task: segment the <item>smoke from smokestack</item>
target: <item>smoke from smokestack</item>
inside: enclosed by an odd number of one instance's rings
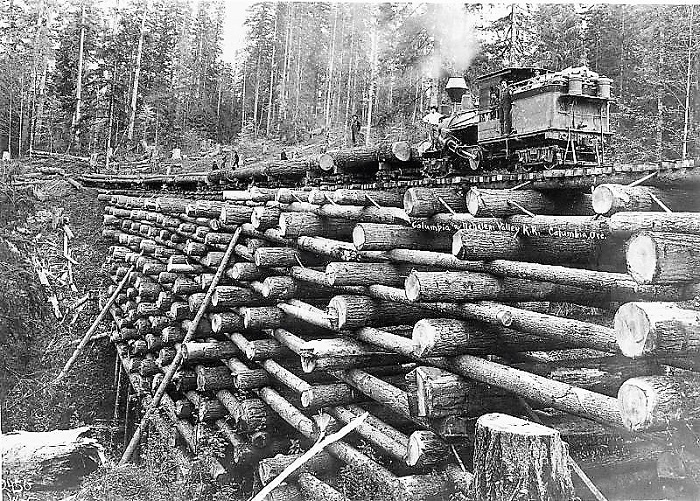
[[[423,67],[424,72],[431,78],[441,78],[441,72],[449,71],[455,74],[460,74],[468,68],[479,49],[479,44],[475,36],[475,26],[476,20],[474,15],[467,12],[462,4],[430,4],[426,28],[429,34],[434,40],[434,51]]]

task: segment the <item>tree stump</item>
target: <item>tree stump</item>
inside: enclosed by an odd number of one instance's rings
[[[574,490],[568,465],[568,451],[556,430],[504,414],[494,413],[481,416],[477,421],[474,452],[472,495],[474,499],[489,501],[501,500],[516,501],[544,500],[559,501],[574,499]]]

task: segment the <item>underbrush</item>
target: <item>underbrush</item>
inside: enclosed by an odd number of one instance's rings
[[[78,299],[90,293],[96,298],[107,282],[101,268],[107,249],[99,237],[102,209],[94,194],[73,189],[59,197],[50,197],[42,202],[37,201],[28,189],[16,189],[0,178],[0,351],[0,399],[3,432],[14,430],[43,431],[99,422],[109,415],[108,403],[112,394],[114,354],[106,341],[92,343],[80,357],[65,382],[53,386],[52,381],[75,348],[75,343],[89,327],[97,312],[97,301],[87,301],[80,307],[76,306]],[[75,236],[70,242],[71,255],[79,264],[73,266],[73,289],[65,277],[66,260],[63,256],[63,217],[67,217],[70,228]],[[48,298],[53,292],[56,296],[63,318],[56,318]],[[40,268],[46,271],[51,286],[41,286],[37,272]]]

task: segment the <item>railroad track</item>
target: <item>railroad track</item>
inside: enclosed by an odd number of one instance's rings
[[[413,187],[447,186],[462,185],[486,188],[511,188],[526,183],[530,188],[547,190],[554,189],[584,189],[603,183],[628,184],[649,175],[656,174],[646,182],[650,185],[662,185],[686,183],[700,183],[700,158],[681,161],[663,161],[656,163],[616,164],[593,167],[577,167],[518,173],[486,173],[449,177],[440,179],[428,178],[405,180],[393,180],[369,182],[345,182],[341,179],[320,177],[312,179],[268,177],[265,182],[256,181],[256,185],[275,187],[292,185],[338,189],[401,189]],[[246,179],[231,179],[218,184],[208,183],[206,173],[169,175],[117,175],[111,176],[87,174],[80,177],[79,181],[89,186],[128,190],[142,189],[166,191],[188,187],[193,194],[214,194],[217,190],[212,188],[239,188],[247,186],[252,180]]]

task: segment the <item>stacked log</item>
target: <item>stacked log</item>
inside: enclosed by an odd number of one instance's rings
[[[223,193],[223,201],[112,196],[106,208],[104,236],[114,243],[107,267],[116,279],[127,275],[132,262],[137,266],[111,312],[117,327],[112,337],[128,354],[128,370],[147,383],[166,370],[181,350],[185,360],[168,394],[174,402],[184,402],[180,419],[201,420],[212,425],[231,443],[238,466],[259,462],[263,483],[290,460],[285,446],[292,429],[309,440],[369,413],[353,432],[394,463],[393,472],[341,441],[327,449],[329,456],[290,479],[279,495],[337,494],[323,479],[339,462],[366,469],[370,477],[409,497],[425,498],[450,488],[447,482],[422,475],[432,468],[445,469],[448,478],[470,481],[458,464],[474,451],[474,487],[460,485],[458,489],[496,500],[480,473],[498,442],[532,457],[547,449],[551,454],[538,468],[553,475],[548,484],[562,498],[571,497],[571,482],[561,465],[568,457],[556,430],[532,427],[530,446],[518,450],[515,417],[501,417],[474,429],[474,418],[497,411],[533,421],[553,407],[580,425],[593,421],[616,430],[654,431],[696,416],[694,371],[668,374],[668,366],[693,368],[698,317],[690,307],[676,304],[696,296],[695,257],[695,215],[616,212],[596,218],[589,194],[445,188],[412,188],[407,191],[252,189]],[[243,233],[193,341],[181,343],[237,228]],[[339,176],[381,159],[375,151],[344,156],[330,152],[324,160]],[[232,178],[272,176],[280,166],[269,163],[226,174]],[[633,271],[640,263],[653,265],[651,275]],[[321,407],[327,411],[323,424],[312,418]]]

